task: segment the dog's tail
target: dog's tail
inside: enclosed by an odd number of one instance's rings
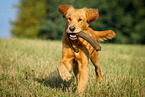
[[[107,31],[94,31],[93,34],[95,34],[96,39],[99,41],[105,42],[104,41],[104,40],[111,39],[115,37],[116,35],[114,31],[110,30],[105,30]]]

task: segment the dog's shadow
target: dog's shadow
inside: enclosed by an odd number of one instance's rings
[[[56,69],[54,72],[50,73],[48,77],[44,78],[35,78],[35,80],[47,87],[51,87],[52,89],[56,88],[57,89],[58,88],[63,90],[64,91],[69,90],[70,85],[71,87],[72,81],[73,83],[75,78],[73,76],[71,80],[67,82],[62,80],[60,76],[58,71]],[[72,92],[75,92],[76,88],[74,89],[73,90]]]

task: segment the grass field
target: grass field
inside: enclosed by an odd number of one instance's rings
[[[58,73],[57,68],[57,64],[61,59],[61,51],[62,47],[61,45],[61,41],[46,41],[40,40],[18,39],[0,39],[0,96],[7,96],[11,97],[15,96],[28,97],[36,96],[45,97],[76,97],[75,91],[77,87],[77,83],[74,77],[70,82],[63,82]],[[84,95],[86,97],[123,97],[145,97],[145,83],[144,85],[145,79],[145,45],[130,45],[108,44],[101,44],[102,50],[100,53],[100,57],[101,65],[100,65],[104,79],[102,83],[97,83],[95,76],[94,68],[91,62],[89,62],[89,79],[86,91]]]

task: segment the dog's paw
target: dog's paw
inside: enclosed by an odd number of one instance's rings
[[[83,92],[81,88],[81,90],[79,89],[76,90],[76,95],[79,95],[77,96],[82,97],[85,91],[85,89]]]
[[[99,83],[103,81],[103,77],[97,77],[98,84]]]
[[[67,69],[62,62],[60,62],[57,67],[59,71],[59,73],[61,77],[63,80],[68,81],[70,80],[72,75],[71,75]]]
[[[72,75],[67,71],[60,72],[59,70],[59,73],[61,77],[63,80],[63,81],[66,80],[64,81],[69,81],[71,79]]]

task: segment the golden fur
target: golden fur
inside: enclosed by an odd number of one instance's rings
[[[96,9],[89,9],[85,8],[79,9],[75,9],[71,6],[67,5],[60,5],[59,7],[59,11],[60,11],[64,18],[66,18],[66,23],[63,38],[62,58],[62,61],[58,63],[58,67],[60,75],[62,79],[67,81],[71,79],[71,74],[69,74],[73,71],[77,79],[78,83],[77,91],[76,91],[81,97],[82,93],[84,93],[86,85],[87,85],[88,78],[88,74],[89,70],[88,67],[88,63],[89,57],[95,67],[95,70],[98,83],[99,82],[103,80],[103,79],[99,65],[99,59],[98,52],[94,50],[94,49],[88,42],[81,38],[77,37],[74,36],[76,35],[71,35],[76,38],[72,38],[73,42],[77,45],[72,45],[70,43],[69,38],[72,39],[70,38],[72,37],[68,37],[67,33],[77,33],[81,31],[85,32],[86,33],[95,39],[96,39],[99,41],[103,41],[109,38],[110,39],[112,39],[116,35],[112,30],[100,31],[95,31],[89,27],[89,24],[93,21],[94,21],[99,17],[98,10]],[[75,53],[73,49],[72,50],[72,46],[75,49],[79,48],[79,53]]]

